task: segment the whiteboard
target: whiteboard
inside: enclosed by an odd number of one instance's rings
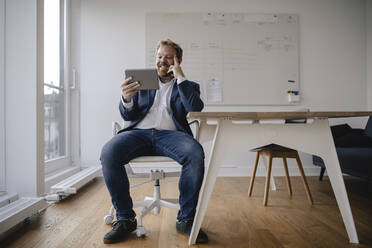
[[[290,105],[288,98],[288,91],[299,91],[299,19],[297,14],[263,14],[241,13],[146,13],[146,67],[154,67],[156,47],[157,42],[168,38],[179,44],[183,49],[184,53],[181,65],[187,78],[200,84],[202,89],[201,96],[207,105]]]

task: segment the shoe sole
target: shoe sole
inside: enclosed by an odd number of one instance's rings
[[[111,244],[120,242],[125,240],[125,238],[127,238],[129,234],[135,232],[136,230],[136,229],[130,232],[131,233],[126,233],[124,236],[119,239],[111,240],[107,239],[103,239],[103,243],[106,244]]]
[[[123,239],[117,240],[109,240],[103,239],[103,243],[106,244],[111,244],[119,242],[123,241],[121,240]]]

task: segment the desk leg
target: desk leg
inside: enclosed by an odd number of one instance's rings
[[[192,229],[190,235],[188,244],[191,245],[195,244],[196,239],[198,234],[205,214],[208,204],[210,197],[212,193],[218,172],[218,167],[215,162],[214,149],[215,151],[216,146],[222,146],[221,142],[218,142],[219,135],[219,131],[221,123],[219,120],[216,127],[209,157],[209,161],[204,180],[199,195],[198,205],[197,207]]]
[[[276,189],[276,187],[273,175],[272,174],[271,172],[270,177],[270,181],[271,189],[275,191]],[[261,156],[261,158],[263,162],[264,167],[266,168],[266,173],[268,169],[267,164],[268,166],[268,164],[266,156]]]
[[[315,119],[312,124],[307,124],[304,126],[293,126],[287,129],[282,129],[281,138],[277,142],[285,146],[292,147],[295,149],[320,156],[324,161],[335,197],[349,238],[350,243],[359,243],[354,221],[344,182],[335,146],[329,125],[328,119]],[[289,139],[290,132],[296,132],[296,137],[293,139]],[[298,140],[303,140],[309,142],[298,143]],[[284,134],[284,136],[282,132],[288,132]],[[310,125],[312,126],[305,126]]]
[[[343,219],[344,223],[350,242],[351,243],[359,243],[354,221],[350,205],[341,170],[333,139],[331,133],[330,129],[327,123],[327,133],[322,137],[326,137],[326,142],[323,143],[322,151],[324,163],[327,170],[328,176],[330,180],[332,188],[334,192],[337,203]]]

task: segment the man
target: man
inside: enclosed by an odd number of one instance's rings
[[[124,165],[134,158],[141,156],[166,156],[172,158],[182,165],[182,170],[179,185],[180,194],[179,199],[180,209],[177,216],[176,228],[179,232],[190,235],[196,208],[198,197],[204,174],[204,152],[202,147],[193,137],[185,115],[192,111],[201,111],[204,105],[200,97],[200,89],[198,84],[187,80],[180,66],[182,59],[182,50],[179,45],[168,39],[168,40],[158,42],[156,56],[156,64],[159,81],[159,90],[139,90],[139,82],[129,83],[132,78],[126,78],[121,86],[122,98],[119,107],[122,118],[130,122],[129,126],[120,132],[104,145],[101,154],[101,160],[104,178],[112,199],[112,203],[116,210],[117,220],[113,225],[113,229],[104,236],[104,243],[114,243],[123,240],[127,234],[135,230],[137,225],[131,197],[129,191],[129,183]],[[201,243],[206,243],[209,237],[200,229],[196,242]]]

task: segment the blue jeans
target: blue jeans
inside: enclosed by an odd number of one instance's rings
[[[120,133],[107,142],[102,149],[100,158],[101,160],[104,179],[111,196],[113,205],[116,211],[117,220],[131,219],[137,216],[133,210],[133,203],[130,195],[129,186],[129,182],[124,165],[134,158],[141,156],[166,156],[173,159],[182,165],[181,175],[178,186],[180,194],[179,199],[180,209],[177,216],[177,220],[192,220],[195,214],[199,192],[203,180],[204,172],[204,152],[202,146],[193,137],[186,133],[180,131],[176,131],[149,129],[136,129]]]

